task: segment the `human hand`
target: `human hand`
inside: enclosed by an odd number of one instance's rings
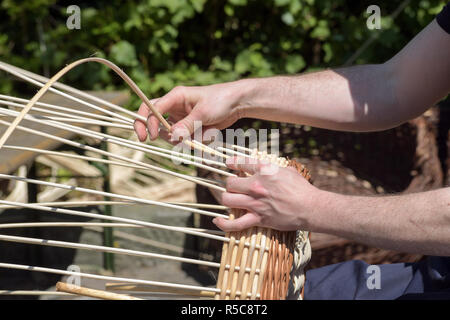
[[[274,164],[260,162],[250,163],[244,158],[229,158],[226,165],[232,169],[249,173],[250,177],[228,177],[226,183],[226,191],[222,195],[222,204],[228,207],[246,209],[247,213],[241,217],[234,220],[229,220],[221,218],[216,218],[212,221],[221,229],[225,231],[238,231],[255,226],[262,226],[284,231],[295,230],[311,230],[316,224],[314,213],[315,204],[320,201],[321,191],[312,185],[293,168],[274,168]]]
[[[199,87],[188,87],[180,86],[173,89],[161,98],[151,100],[157,110],[161,113],[169,113],[169,118],[168,120],[175,123],[172,127],[171,132],[175,137],[179,137],[193,134],[194,130],[194,121],[201,121],[205,130],[212,127],[216,128],[220,130],[230,126],[241,117],[239,105],[239,86],[236,81],[228,83]],[[147,118],[147,124],[140,120],[135,121],[134,127],[140,141],[145,141],[147,137],[147,128],[152,140],[156,139],[159,134],[159,121],[150,111],[144,103],[140,107],[138,113]],[[168,138],[168,134],[160,134],[164,138]]]

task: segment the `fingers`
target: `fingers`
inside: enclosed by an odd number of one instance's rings
[[[154,106],[155,110],[162,114],[169,112],[180,103],[182,103],[182,98],[178,97],[170,91],[169,93],[158,99],[154,102]],[[154,114],[150,112],[147,121],[147,126],[150,136],[150,140],[155,140],[158,136],[159,132],[160,122],[158,118]]]
[[[255,179],[255,175],[250,177],[228,177],[226,180],[226,188],[227,192],[231,193],[235,193],[246,194],[251,196],[255,198],[266,197],[268,196],[268,192],[259,179]]]
[[[244,157],[231,157],[226,159],[226,165],[231,169],[238,171],[243,171],[248,173],[252,175],[258,173],[261,167],[261,163],[259,163],[257,159]]]
[[[203,117],[200,111],[199,110],[194,108],[187,116],[182,119],[175,124],[172,128],[172,132],[175,137],[186,137],[190,136],[194,133],[195,125],[195,121],[200,121],[200,124],[202,127],[203,123]]]
[[[224,192],[223,194],[222,192],[222,199],[221,197],[222,204],[228,207],[244,209],[249,209],[251,210],[252,205],[256,200],[250,196],[243,194],[232,193],[228,192]]]
[[[222,218],[214,218],[212,223],[215,223],[217,227],[226,232],[235,231],[240,231],[254,226],[258,226],[261,222],[261,217],[254,213],[249,212],[244,215],[234,220],[229,220]]]
[[[168,112],[175,116],[171,118],[177,121],[171,131],[175,136],[184,137],[191,135],[194,131],[194,120],[202,120],[202,117],[199,111],[192,107],[197,104],[199,98],[197,87],[183,87],[179,86],[174,88],[168,93],[159,99],[154,105],[156,110],[162,114]],[[147,122],[147,126],[152,140],[156,139],[158,135],[159,120],[156,116],[150,113]]]
[[[137,118],[134,122],[134,129],[140,141],[143,142],[146,140],[147,136],[147,128],[146,123],[145,123],[138,119]],[[147,118],[150,112],[147,106],[143,103],[142,103],[139,108],[138,113],[140,115],[146,118]]]

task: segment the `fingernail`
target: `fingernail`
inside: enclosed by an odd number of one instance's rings
[[[215,218],[211,221],[215,224],[217,224],[217,218]]]

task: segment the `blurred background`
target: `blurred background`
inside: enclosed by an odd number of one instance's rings
[[[38,0],[23,1],[2,0],[0,9],[0,60],[49,77],[70,62],[93,55],[111,60],[121,67],[151,99],[164,94],[177,85],[204,85],[250,77],[262,77],[281,74],[295,74],[358,64],[383,63],[394,55],[436,16],[447,2],[443,0],[367,1],[321,0],[217,0],[77,1],[81,11],[81,28],[71,30],[66,27],[67,8],[73,1]],[[348,194],[372,195],[423,191],[448,185],[450,178],[450,116],[450,105],[447,98],[422,116],[394,129],[373,133],[355,133],[337,132],[303,126],[242,119],[235,127],[280,128],[280,143],[282,155],[298,159],[309,168],[315,185],[323,189]],[[383,250],[326,235],[312,234],[313,257],[309,267],[313,268],[350,259],[362,259],[370,263],[382,263],[420,260],[421,256]],[[67,74],[62,81],[83,90],[128,91],[119,77],[98,64],[83,64]],[[0,73],[0,92],[20,96],[31,96],[36,89],[3,73]],[[201,242],[187,237],[183,245],[191,258],[197,252],[220,255],[220,249],[215,243]],[[381,30],[368,30],[366,23],[368,17],[367,8],[374,4],[381,8]],[[197,187],[194,192],[198,202],[215,202],[213,195],[206,189]],[[208,221],[192,216],[187,223],[199,227],[213,227]],[[124,106],[135,111],[140,103],[132,94]],[[200,273],[190,268],[184,269],[194,277]],[[206,176],[206,172],[198,171],[197,175]]]

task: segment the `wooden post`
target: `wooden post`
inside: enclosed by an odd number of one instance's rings
[[[110,300],[142,300],[142,299],[134,297],[128,295],[113,293],[105,291],[76,286],[76,285],[69,284],[62,282],[58,282],[56,285],[56,291],[70,293],[90,297],[101,299]]]

